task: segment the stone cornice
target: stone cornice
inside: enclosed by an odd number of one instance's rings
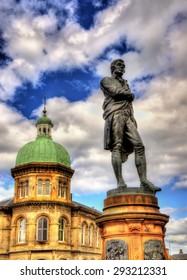
[[[89,215],[96,217],[96,216],[98,217],[102,214],[98,210],[90,208],[84,205],[76,205],[76,202],[63,202],[52,200],[45,200],[41,201],[37,200],[28,200],[30,201],[25,201],[13,203],[8,207],[13,208],[19,208],[27,206],[40,206],[45,205],[52,206],[56,205],[57,206],[63,206],[70,207],[72,211],[72,214],[78,213],[84,215],[84,214]]]
[[[97,218],[96,223],[100,223],[105,222],[117,220],[119,221],[120,220],[122,221],[130,219],[142,219],[146,221],[147,220],[159,220],[165,222],[163,223],[167,223],[169,219],[169,216],[165,214],[157,213],[138,212],[130,212],[130,211],[126,213],[109,214],[105,215],[101,215],[101,216]]]
[[[32,162],[34,163],[23,164],[14,168],[11,169],[11,174],[13,178],[14,178],[19,175],[34,173],[38,173],[53,172],[57,172],[61,174],[63,174],[68,177],[71,178],[74,172],[74,170],[64,165],[56,163],[40,163]]]
[[[32,206],[30,205],[35,206],[33,205],[37,206],[38,204],[38,206],[45,205],[51,205],[64,206],[73,207],[73,204],[72,203],[64,202],[56,201],[48,200],[42,201],[32,200],[28,200],[30,201],[26,201],[20,202],[12,203],[12,208],[22,207],[27,206]]]
[[[95,252],[92,250],[89,251],[79,250],[65,249],[61,248],[63,249],[53,248],[44,248],[40,249],[37,248],[33,249],[28,249],[15,251],[11,251],[1,254],[0,255],[4,255],[7,254],[5,255],[20,253],[25,253],[23,252],[32,253],[37,253],[42,252],[40,253],[49,252],[61,252],[68,253],[66,252],[73,253],[78,253],[91,254],[89,253],[96,255],[100,255],[100,253],[96,252]]]

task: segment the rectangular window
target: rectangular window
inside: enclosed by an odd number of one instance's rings
[[[61,197],[65,199],[66,197],[66,186],[65,182],[59,181],[58,186],[58,197]]]
[[[22,181],[20,184],[20,198],[24,197],[24,183]]]
[[[62,190],[62,181],[59,181],[58,186],[58,197],[61,197],[62,193],[61,194]]]
[[[38,222],[38,241],[43,242],[48,240],[48,222],[46,218],[40,218],[40,220]]]
[[[65,220],[61,219],[59,225],[59,241],[64,241],[64,221]]]
[[[38,180],[38,190],[37,194],[40,195],[42,195],[42,180]]]
[[[64,187],[62,191],[62,198],[66,198],[66,188]]]
[[[27,180],[25,183],[25,197],[28,197],[29,193],[29,182]]]
[[[48,180],[46,180],[45,189],[45,195],[50,195],[50,181]]]

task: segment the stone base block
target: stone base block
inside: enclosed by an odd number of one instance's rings
[[[169,219],[167,215],[160,213],[157,199],[153,194],[131,193],[121,193],[123,194],[111,195],[104,200],[104,205],[103,214],[98,218],[96,220],[97,225],[99,226],[103,244],[102,245],[102,259],[119,259],[139,260],[168,259],[169,257],[166,250],[164,241],[165,231],[165,226]]]

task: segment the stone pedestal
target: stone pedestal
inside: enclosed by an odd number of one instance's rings
[[[168,259],[169,257],[166,250],[164,241],[165,231],[165,226],[169,219],[167,215],[160,213],[157,198],[151,193],[143,193],[140,188],[127,188],[123,190],[116,189],[108,192],[107,197],[104,201],[104,205],[103,214],[95,220],[100,230],[102,241],[102,259],[115,260],[151,260],[158,259],[156,260]]]

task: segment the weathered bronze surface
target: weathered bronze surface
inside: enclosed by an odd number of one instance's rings
[[[135,189],[135,192],[148,193],[154,194],[161,189],[147,180],[146,171],[146,162],[145,149],[142,141],[137,129],[137,124],[133,114],[133,108],[132,103],[135,97],[135,96],[131,91],[129,86],[127,80],[123,79],[122,77],[125,72],[125,62],[121,59],[116,59],[111,64],[111,77],[104,77],[100,83],[101,88],[105,97],[103,105],[103,111],[104,109],[103,117],[105,121],[104,140],[104,148],[111,151],[112,155],[112,165],[117,181],[117,192],[125,193],[127,186],[122,175],[122,163],[126,161],[129,155],[133,152],[135,153],[135,163],[140,181],[140,190]]]

